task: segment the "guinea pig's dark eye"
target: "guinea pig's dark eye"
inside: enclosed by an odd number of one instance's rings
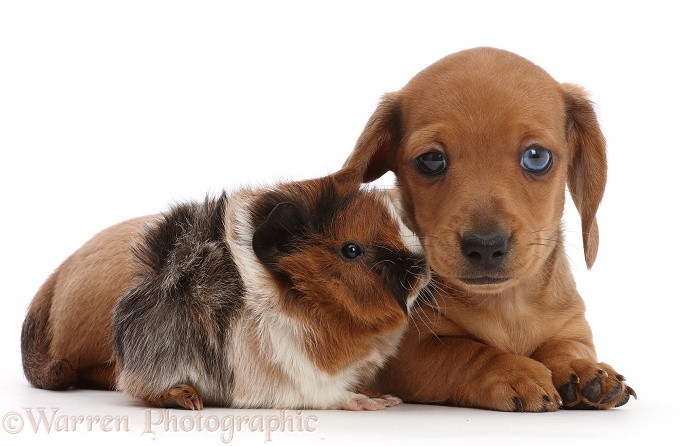
[[[526,149],[521,158],[521,167],[529,172],[537,174],[541,174],[547,171],[551,168],[553,161],[553,157],[551,151],[539,146],[531,146]]]
[[[441,173],[447,168],[447,162],[444,154],[438,151],[434,150],[425,153],[417,157],[415,160],[418,171],[423,175],[428,176],[433,176]]]
[[[354,243],[347,243],[340,249],[341,256],[345,259],[349,260],[353,260],[357,258],[363,254],[363,251],[360,246]]]

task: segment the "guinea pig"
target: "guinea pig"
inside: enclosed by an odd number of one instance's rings
[[[372,394],[364,388],[387,359],[394,354],[408,323],[408,312],[429,280],[429,271],[418,238],[404,225],[388,192],[366,189],[327,177],[308,181],[283,183],[271,188],[245,188],[200,202],[181,203],[158,215],[127,222],[140,233],[123,241],[117,235],[129,231],[113,228],[109,238],[120,245],[131,244],[129,259],[122,266],[122,256],[115,256],[120,264],[102,265],[101,269],[134,272],[127,289],[111,300],[110,345],[113,360],[101,367],[114,366],[110,373],[117,388],[151,406],[201,409],[204,405],[243,408],[378,410],[401,402],[391,395]],[[46,339],[34,334],[22,339],[23,355],[35,359],[24,362],[26,375],[32,382],[33,366],[74,369],[75,360],[62,360],[54,348],[32,353],[30,339]],[[74,385],[79,386],[78,369],[67,374]],[[99,328],[81,326],[79,337]],[[82,310],[72,304],[72,312]]]

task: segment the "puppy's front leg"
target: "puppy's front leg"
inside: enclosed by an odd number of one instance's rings
[[[621,406],[627,403],[631,395],[636,398],[636,394],[632,388],[625,383],[625,377],[616,372],[610,365],[598,362],[592,341],[591,332],[587,323],[582,315],[567,323],[563,332],[554,340],[543,343],[534,353],[531,358],[542,363],[551,370],[553,383],[563,400],[564,408],[579,409],[607,409]]]
[[[552,384],[551,371],[538,361],[519,355],[504,352],[496,348],[467,338],[442,336],[410,330],[403,342],[399,353],[380,374],[377,381],[377,389],[385,393],[391,393],[400,397],[405,401],[456,405],[466,407],[475,407],[503,411],[538,412],[555,410],[563,403]]]

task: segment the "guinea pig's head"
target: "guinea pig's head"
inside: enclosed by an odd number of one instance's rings
[[[264,195],[256,208],[253,248],[258,259],[270,272],[280,290],[281,308],[289,315],[303,320],[304,324],[325,327],[329,330],[371,335],[405,326],[407,313],[413,305],[420,291],[429,282],[429,272],[419,240],[403,223],[389,195],[385,191],[360,189],[359,184],[341,184],[327,177],[319,179],[283,185]]]

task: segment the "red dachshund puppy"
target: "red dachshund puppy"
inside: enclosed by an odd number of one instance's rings
[[[421,71],[402,90],[385,95],[365,128],[341,173],[363,181],[372,181],[390,170],[396,174],[407,224],[420,236],[435,277],[434,302],[424,304],[416,316],[425,322],[407,333],[399,354],[377,378],[378,390],[392,393],[408,401],[447,404],[507,411],[552,411],[558,408],[612,408],[625,404],[634,391],[624,383],[625,378],[607,364],[598,362],[582,299],[578,294],[564,251],[562,220],[566,184],[581,216],[586,263],[590,269],[596,258],[599,238],[595,215],[604,191],[607,172],[605,142],[592,105],[582,87],[557,82],[540,67],[510,52],[488,48],[477,48],[450,55]]]

